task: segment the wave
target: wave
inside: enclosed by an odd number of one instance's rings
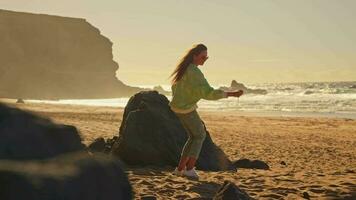
[[[261,88],[267,90],[268,94],[245,94],[238,99],[234,97],[212,101],[202,99],[198,102],[198,106],[202,109],[227,110],[261,112],[275,112],[290,113],[294,112],[313,113],[332,113],[337,115],[345,113],[356,117],[356,88],[353,88],[356,82],[347,82],[331,83],[284,83],[262,84],[246,84],[247,87],[252,88]],[[44,101],[32,100],[32,102],[38,102],[62,104],[90,105],[99,106],[106,106],[125,107],[129,99],[130,98],[118,98],[114,99],[92,99],[74,100]],[[169,86],[162,85],[164,89],[169,88]],[[170,101],[172,96],[166,95],[166,96]]]

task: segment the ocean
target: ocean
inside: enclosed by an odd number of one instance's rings
[[[267,90],[267,94],[263,95],[257,94],[245,94],[239,98],[231,97],[214,101],[201,99],[198,103],[198,109],[203,110],[234,111],[243,115],[248,115],[279,116],[309,116],[313,117],[317,116],[349,118],[356,119],[356,81],[352,82],[322,82],[288,83],[245,84],[246,88],[257,89],[263,89]],[[60,104],[92,105],[95,106],[104,106],[125,107],[130,98],[116,98],[112,99],[93,99],[71,100],[72,99],[53,101],[26,100],[30,102],[40,102]],[[140,87],[149,88],[153,88],[153,85],[140,85]],[[166,90],[171,90],[169,85],[161,85]],[[170,101],[172,96],[166,96]],[[212,85],[215,88],[220,87]]]

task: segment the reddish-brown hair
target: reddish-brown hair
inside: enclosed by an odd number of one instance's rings
[[[173,75],[173,80],[172,78],[171,83],[172,85],[181,79],[190,63],[194,62],[193,61],[193,55],[197,56],[198,55],[203,51],[207,50],[207,47],[203,44],[197,44],[192,47],[193,48],[188,49],[187,53],[181,59],[173,72],[169,77],[172,77]]]

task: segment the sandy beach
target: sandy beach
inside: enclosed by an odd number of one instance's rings
[[[356,197],[356,119],[331,118],[244,116],[239,113],[211,111],[203,111],[197,110],[204,121],[215,143],[224,150],[231,160],[236,160],[241,158],[258,159],[268,163],[270,170],[262,170],[240,169],[236,172],[210,172],[198,171],[200,178],[199,182],[181,177],[177,177],[171,174],[172,168],[157,168],[153,167],[139,168],[130,168],[127,172],[130,181],[133,186],[136,200],[146,196],[154,196],[158,199],[211,199],[225,179],[230,180],[243,189],[252,197],[256,199],[301,199],[308,196],[312,199],[343,199],[352,195]],[[50,118],[55,122],[67,124],[76,126],[80,132],[84,143],[88,144],[98,137],[110,138],[118,134],[118,130],[122,120],[124,108],[88,106],[43,104],[36,103],[16,104],[10,103],[9,105],[34,112],[42,116]]]

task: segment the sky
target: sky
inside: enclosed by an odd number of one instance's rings
[[[129,85],[170,85],[170,80],[169,76],[185,52],[195,44],[202,43],[207,46],[209,59],[200,68],[211,85],[217,86],[230,85],[232,80],[247,84],[262,83],[330,81],[356,81],[356,1],[352,0],[192,0],[150,0],[132,1],[110,0],[58,0],[0,0],[0,9],[65,16],[69,17],[84,18],[94,26],[100,29],[101,33],[113,42],[113,50],[114,60],[118,62],[119,66],[116,77]]]

